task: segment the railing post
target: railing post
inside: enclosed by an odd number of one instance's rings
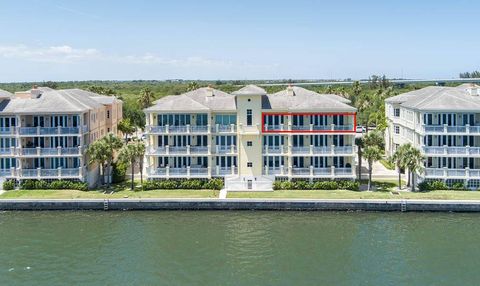
[[[280,174],[283,175],[284,175],[284,166],[282,165],[280,165]]]
[[[59,167],[57,169],[57,177],[60,178],[61,178],[62,173],[62,169],[63,168]]]
[[[190,127],[191,128],[190,124],[187,124],[186,127],[187,131],[186,129],[186,133],[191,133]]]
[[[448,146],[446,145],[442,146],[444,147],[443,150],[443,155],[447,155],[448,153]]]
[[[41,169],[39,166],[37,169],[37,177],[39,177],[40,179],[41,175]]]
[[[444,124],[444,133],[448,133],[448,125],[446,124]]]
[[[468,145],[464,148],[466,148],[466,155],[470,155],[470,146]]]
[[[59,146],[57,146],[57,155],[61,155],[62,148]]]
[[[37,135],[40,135],[40,126],[37,126],[36,131]]]
[[[335,145],[331,145],[331,154],[334,155],[335,153]]]
[[[334,177],[335,175],[335,166],[332,165],[331,168],[331,176]]]
[[[170,152],[169,148],[170,150],[169,145],[166,145],[165,147],[165,151],[168,156]]]
[[[265,175],[269,175],[269,174],[268,170],[269,172],[268,167],[266,164],[264,168],[265,168]]]
[[[207,173],[210,178],[212,175],[212,170],[210,166],[208,167],[207,168]]]
[[[36,152],[37,156],[40,156],[41,154],[41,147],[36,147]]]
[[[312,155],[313,155],[313,145],[310,145],[309,148],[309,154]]]
[[[189,145],[187,145],[187,155],[190,155],[191,153],[191,146]]]
[[[290,176],[291,178],[292,174],[292,167],[290,166],[288,166],[288,176]]]
[[[83,168],[81,167],[79,167],[79,176],[82,177],[83,177]]]
[[[467,124],[465,125],[466,129],[466,133],[469,134],[470,132],[470,124]]]
[[[165,133],[167,133],[168,135],[169,131],[169,126],[167,123],[165,126]]]
[[[313,169],[314,169],[312,165],[309,166],[310,177],[313,177]]]
[[[215,124],[215,133],[219,133],[219,124]]]
[[[465,167],[465,177],[468,178],[470,177],[470,171],[469,167]]]
[[[313,131],[313,124],[310,124],[309,127],[310,131]]]
[[[187,178],[190,178],[191,174],[190,166],[187,166]]]
[[[82,146],[78,146],[78,151],[81,156],[82,154]]]
[[[220,175],[220,168],[217,164],[215,167],[216,172],[215,170],[215,172],[217,176]]]
[[[448,174],[448,169],[445,165],[445,167],[443,167],[443,177],[446,178]]]
[[[166,176],[169,177],[170,173],[170,168],[168,164],[165,169],[166,169]]]
[[[232,134],[233,133],[235,132],[235,125],[234,124],[230,124]]]
[[[10,152],[13,157],[15,154],[15,147],[13,146],[10,147]]]
[[[335,124],[332,123],[331,126],[331,130],[334,131],[335,129]]]

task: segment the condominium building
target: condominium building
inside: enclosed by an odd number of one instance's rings
[[[303,88],[290,86],[280,92],[269,94],[258,86],[250,85],[230,94],[208,87],[199,89],[176,96],[166,96],[157,101],[154,106],[146,109],[147,160],[146,169],[147,179],[200,178],[225,177],[226,187],[232,189],[270,189],[273,181],[299,179],[311,180],[328,179],[355,179],[355,150],[354,143],[356,119],[356,109],[349,105],[349,100],[336,95],[326,94],[319,94]]]
[[[447,87],[431,86],[386,99],[386,110],[388,121],[388,127],[385,134],[386,138],[386,151],[391,156],[399,146],[406,143],[410,143],[421,150],[426,157],[425,164],[425,170],[419,174],[420,180],[441,180],[450,185],[457,182],[463,183],[470,188],[480,188],[480,106],[479,87],[471,84],[463,84],[457,87]]]
[[[35,87],[28,91],[13,94],[0,90],[0,180],[11,179],[19,181],[27,179],[39,179],[48,180],[63,179],[83,181],[93,185],[97,182],[98,172],[98,167],[89,165],[87,161],[86,146],[110,132],[117,133],[117,122],[122,118],[122,101],[110,96],[104,96],[78,89],[55,90],[44,87]]]

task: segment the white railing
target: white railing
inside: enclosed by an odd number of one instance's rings
[[[77,147],[53,148],[44,148],[37,147],[33,148],[25,148],[17,149],[20,151],[18,152],[20,156],[51,156],[55,155],[59,156],[66,155],[75,155],[79,156],[82,155],[81,148]]]
[[[0,127],[0,134],[10,134],[14,133],[14,130],[16,129],[9,127]]]
[[[235,124],[227,125],[226,125],[217,124],[213,126],[211,130],[212,130],[213,133],[235,133],[237,129]]]
[[[332,168],[328,167],[326,168],[313,168],[313,175],[318,176],[325,176],[332,175]]]
[[[168,149],[170,154],[187,154],[187,146],[169,146]]]
[[[146,129],[147,133],[173,133],[177,134],[186,133],[207,133],[211,130],[209,125],[190,125],[172,126],[166,125],[164,126],[147,126]]]
[[[217,170],[216,175],[233,175],[237,174],[237,168],[235,167],[218,167]]]
[[[37,169],[20,169],[18,173],[20,177],[29,178],[52,178],[73,177],[79,177],[80,175],[80,168],[67,168],[49,169],[45,169],[39,168]]]
[[[208,154],[208,146],[190,146],[190,152],[193,154]]]
[[[237,150],[236,145],[217,145],[216,144],[215,149],[216,154],[233,154],[237,152]]]
[[[339,176],[346,175],[353,175],[352,170],[352,168],[334,168],[334,171],[335,175],[341,175]]]
[[[292,168],[292,174],[295,175],[310,175],[310,168],[294,168],[296,167]]]
[[[263,150],[264,154],[282,154],[287,153],[287,146],[270,146],[264,145],[264,146]]]
[[[480,133],[480,126],[475,126],[465,125],[461,126],[435,125],[422,125],[422,130],[426,133],[461,133],[472,134],[476,134]]]
[[[285,167],[279,166],[281,167],[273,167],[265,166],[264,171],[264,175],[288,175],[288,169]]]
[[[42,127],[36,126],[38,127],[19,127],[18,130],[19,135],[57,135],[78,134],[81,132],[79,131],[87,132],[84,130],[88,130],[89,129],[85,126],[81,127]]]
[[[14,148],[0,148],[0,155],[10,155],[14,156],[15,154],[16,149]]]
[[[427,155],[476,155],[480,155],[480,147],[471,147],[467,146],[463,147],[449,146],[451,147],[445,146],[424,146],[423,148],[423,152]]]

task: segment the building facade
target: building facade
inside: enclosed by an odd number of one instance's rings
[[[424,172],[418,174],[420,180],[440,180],[450,185],[457,183],[462,183],[469,188],[476,189],[480,188],[480,101],[478,85],[464,84],[457,87],[443,87],[431,86],[389,98],[385,101],[388,125],[385,136],[387,154],[392,155],[400,145],[410,143],[415,147],[420,149],[426,157]]]
[[[268,94],[260,87],[250,85],[230,94],[207,87],[176,96],[167,96],[157,101],[155,105],[145,110],[147,123],[146,130],[147,139],[146,172],[148,179],[193,178],[207,178],[218,177],[225,178],[226,186],[232,189],[269,189],[274,179],[285,180],[355,179],[355,142],[356,109],[348,105],[349,100],[335,95],[320,94],[298,87],[290,87],[273,94]]]
[[[86,153],[88,145],[104,136],[109,132],[117,133],[117,122],[122,118],[122,101],[114,97],[104,96],[78,89],[56,90],[44,87],[34,88],[28,91],[12,94],[2,91],[0,95],[0,176],[2,180],[11,179],[19,181],[29,179],[54,180],[58,179],[83,181],[92,186],[97,182],[98,168],[88,164]]]

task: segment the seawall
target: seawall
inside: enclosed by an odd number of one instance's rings
[[[5,199],[0,201],[0,210],[100,210],[104,211],[117,210],[269,210],[286,211],[290,210],[297,211],[301,210],[310,211],[419,211],[446,212],[480,212],[480,200],[364,200],[358,199],[354,200],[346,199],[319,200],[315,199],[195,199],[112,199],[108,200],[98,199],[73,199],[69,200],[51,199]]]

